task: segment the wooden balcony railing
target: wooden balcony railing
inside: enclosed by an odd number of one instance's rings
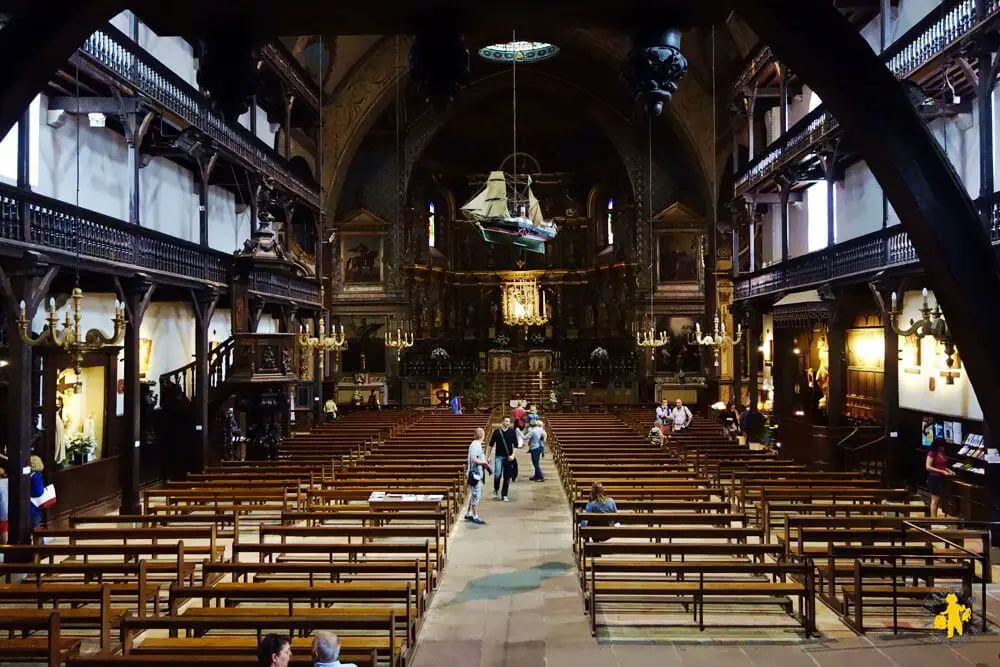
[[[89,264],[113,264],[166,277],[179,277],[225,289],[231,282],[234,260],[233,255],[215,250],[150,229],[135,225],[92,211],[5,184],[0,184],[0,242],[43,251],[68,263],[78,255]],[[251,276],[251,289],[264,296],[287,298],[312,305],[320,305],[319,282],[287,276],[262,269],[255,269]]]
[[[92,34],[79,50],[84,56],[145,96],[155,101],[207,135],[221,148],[250,168],[272,179],[278,185],[317,210],[320,206],[319,193],[291,174],[284,159],[239,124],[228,123],[212,109],[210,101],[200,92],[167,68],[113,26],[107,25]]]
[[[808,288],[826,282],[871,274],[884,269],[916,263],[918,258],[907,233],[897,225],[837,244],[829,248],[790,259],[736,279],[734,295],[735,300],[743,300],[791,290]],[[990,210],[988,229],[989,238],[994,247],[1000,246],[1000,193],[976,203],[982,208]]]
[[[976,0],[946,0],[884,51],[881,58],[898,79],[921,79],[925,74],[925,66],[943,53],[958,51],[973,33],[981,32],[986,24],[1000,20],[1000,0],[984,0],[982,14],[977,14]],[[734,196],[739,197],[753,190],[764,182],[774,173],[804,153],[814,148],[818,142],[840,128],[837,120],[820,105],[773,142],[738,174],[734,184]],[[733,95],[742,95],[746,87],[774,58],[770,48],[765,46],[750,61],[733,86]]]
[[[319,109],[319,87],[317,82],[311,80],[301,66],[289,52],[277,40],[266,43],[262,50],[261,55],[282,77],[286,81],[292,85],[299,96],[314,109]]]
[[[203,282],[227,285],[233,260],[230,255],[146,228],[134,225],[86,209],[0,183],[0,239],[37,246],[47,251],[126,266],[139,270],[181,276]]]
[[[320,288],[318,282],[288,276],[259,269],[254,269],[248,276],[249,282],[248,287],[250,291],[272,296],[283,297],[299,303],[306,303],[316,305],[321,304]]]

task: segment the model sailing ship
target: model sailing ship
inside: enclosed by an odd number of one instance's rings
[[[491,171],[487,180],[486,186],[461,208],[467,219],[478,227],[487,243],[514,245],[530,252],[544,254],[546,243],[556,237],[558,230],[555,224],[543,219],[540,204],[531,189],[532,182],[530,176],[526,177],[524,196],[519,192],[517,176],[512,177],[510,187],[504,171]],[[517,215],[511,215],[510,208],[511,202]]]

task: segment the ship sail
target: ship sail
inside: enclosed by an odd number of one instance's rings
[[[539,202],[531,189],[532,182],[529,176],[527,189],[528,199],[528,217],[533,224],[544,226],[549,224],[543,218]]]
[[[489,176],[485,187],[460,209],[475,219],[502,219],[509,218],[510,214],[507,203],[507,189],[505,176],[502,171],[492,171]]]

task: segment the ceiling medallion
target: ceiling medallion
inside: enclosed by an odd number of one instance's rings
[[[479,49],[479,55],[484,59],[496,62],[508,62],[515,61],[519,63],[526,63],[543,61],[556,56],[559,52],[559,47],[550,43],[519,40],[493,44]]]

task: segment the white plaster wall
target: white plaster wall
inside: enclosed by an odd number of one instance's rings
[[[145,24],[140,23],[138,27],[138,44],[169,69],[197,89],[197,62],[193,54],[192,46],[180,37],[160,37]]]
[[[938,119],[928,124],[929,129],[947,155],[970,195],[974,198],[979,196],[979,141],[978,112],[974,106],[971,114],[963,114],[951,119]]]
[[[277,124],[272,128],[268,120],[266,112],[258,106],[254,105],[251,110],[257,115],[256,122],[257,137],[265,144],[273,149],[277,149],[275,142],[280,125]]]
[[[787,205],[789,210],[788,221],[788,236],[789,258],[798,257],[808,252],[808,241],[809,213],[805,196],[802,202],[791,202]],[[778,251],[780,255],[780,235],[779,237]],[[781,208],[777,205],[776,210]]]
[[[235,194],[222,188],[213,186],[209,188],[208,205],[209,222],[208,235],[209,246],[216,250],[229,253],[241,248],[244,241],[249,238],[251,213],[248,206],[241,214],[236,212]]]
[[[836,241],[840,243],[880,229],[882,225],[882,189],[865,163],[859,162],[846,169],[843,180],[835,184],[835,207],[837,212],[835,225]]]
[[[193,173],[161,156],[152,159],[148,165],[140,170],[140,224],[145,227],[189,241],[198,243],[200,239],[198,200]]]
[[[960,375],[951,386],[939,373],[947,368],[942,346],[928,336],[921,340],[921,364],[919,368],[907,364],[902,353],[899,368],[899,407],[951,416],[980,420],[984,418],[982,410],[964,367],[959,369]],[[911,291],[902,296],[902,313],[900,319],[905,322],[920,315],[918,311],[922,301],[920,291]],[[931,377],[935,378],[935,390],[930,392],[929,383]],[[900,339],[900,352],[904,351],[904,340]],[[930,292],[929,301],[935,303],[934,295]],[[919,369],[919,373],[911,372]]]
[[[124,138],[108,128],[91,128],[86,117],[79,118],[67,115],[63,126],[55,128],[43,121],[39,127],[39,178],[37,192],[70,203],[77,202],[77,165],[79,161],[79,206],[122,220],[128,220],[128,194],[127,149]],[[47,99],[43,98],[41,108],[48,109]],[[79,160],[77,160],[77,146],[79,132]]]

